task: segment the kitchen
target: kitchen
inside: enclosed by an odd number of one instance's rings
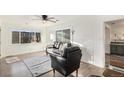
[[[106,53],[105,51],[106,55],[106,67],[110,68],[114,70],[122,72],[123,70],[124,72],[124,19],[119,20],[111,21],[105,23],[105,49]]]

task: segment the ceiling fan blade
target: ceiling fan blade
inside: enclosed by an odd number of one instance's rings
[[[42,19],[42,16],[40,15],[34,15],[37,17],[41,19]]]
[[[46,20],[54,23],[56,23],[56,21],[50,20]]]
[[[40,19],[31,19],[34,20],[42,20]]]
[[[46,18],[49,19],[56,19],[53,17],[48,17],[50,18]]]
[[[56,20],[56,22],[58,21],[60,20]]]

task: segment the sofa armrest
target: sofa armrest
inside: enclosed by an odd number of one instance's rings
[[[55,46],[51,45],[47,45],[46,48],[53,48]]]
[[[50,54],[51,60],[52,58],[52,63],[55,64],[61,65],[63,67],[67,66],[66,62],[67,63],[66,61],[68,61],[63,57],[59,55]]]
[[[50,54],[48,55],[51,55],[55,57],[63,57],[61,55],[52,51],[48,53]]]

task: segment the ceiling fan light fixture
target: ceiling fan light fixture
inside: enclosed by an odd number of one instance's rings
[[[46,23],[48,22],[45,20],[42,21],[44,25]]]

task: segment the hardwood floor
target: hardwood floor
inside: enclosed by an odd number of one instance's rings
[[[106,58],[106,68],[108,68],[104,71],[103,75],[107,77],[114,77],[112,76],[117,77],[124,77],[124,57],[123,56],[113,55],[108,55],[107,53]]]
[[[124,69],[124,57],[123,56],[113,55],[106,55],[106,66],[108,67],[110,65]]]
[[[1,58],[3,59],[0,59],[0,77],[32,77],[32,76],[30,72],[27,68],[23,62],[19,62],[8,64],[6,63],[5,58]],[[87,63],[81,62],[81,64],[78,72],[78,76],[81,77],[87,77],[91,75],[97,75],[102,76],[104,71],[104,69],[102,68],[97,67],[93,65]],[[31,53],[19,55],[16,55],[19,59],[24,60],[25,58],[29,58],[37,56],[41,56],[46,55],[45,52],[34,52],[36,53]],[[42,77],[53,77],[53,72],[51,71],[41,76]],[[58,77],[63,77],[61,74],[56,71],[56,72],[55,76]],[[71,74],[74,76],[76,76],[76,72],[75,72]]]

